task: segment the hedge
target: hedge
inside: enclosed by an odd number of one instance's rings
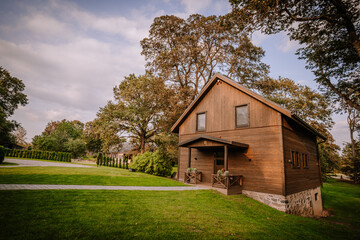
[[[24,158],[31,159],[35,159],[50,160],[67,162],[71,162],[71,153],[65,152],[53,152],[47,151],[29,150],[9,149],[5,149],[5,156],[8,157]]]
[[[96,160],[97,166],[107,166],[111,167],[128,169],[128,161],[131,157],[127,155],[124,155],[123,159],[119,158],[108,157],[104,155],[106,154],[100,153],[97,156],[97,162]]]

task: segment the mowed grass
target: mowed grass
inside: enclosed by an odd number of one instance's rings
[[[125,169],[106,167],[80,168],[60,167],[17,167],[15,168],[0,168],[0,184],[54,184],[77,185],[108,185],[131,186],[186,186],[182,183],[165,177],[159,177],[143,173],[131,172]]]
[[[50,191],[0,191],[0,198],[2,202],[0,206],[0,239],[357,239],[359,232],[350,226],[330,223],[326,221],[286,214],[275,210],[242,195],[230,196],[225,196],[211,190],[172,192],[150,191],[85,191],[54,190]]]
[[[360,185],[355,185],[350,183],[337,181],[331,178],[328,182],[324,183],[324,186],[322,190],[323,202],[325,208],[330,211],[330,216],[325,220],[338,224],[349,225],[354,227],[358,229],[360,228]],[[360,239],[360,231],[358,238]]]
[[[327,218],[308,218],[282,213],[243,195],[225,196],[215,191],[210,190],[192,191],[111,191],[89,190],[54,190],[0,191],[0,239],[357,239],[360,235],[360,186],[341,182],[330,181],[324,184],[323,193],[324,206],[329,209],[332,215]],[[180,186],[184,184],[169,179],[141,173],[132,173],[127,170],[107,167],[93,168],[37,167],[19,167],[17,168],[0,168],[0,183],[80,184],[103,185],[159,186]]]

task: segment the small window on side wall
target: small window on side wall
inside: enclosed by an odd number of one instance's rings
[[[196,130],[199,131],[205,131],[206,129],[206,113],[199,113],[197,114],[196,125]]]
[[[306,154],[302,154],[303,166],[303,168],[308,168],[308,155]]]
[[[240,106],[236,106],[235,109],[235,123],[237,128],[240,127],[248,127],[249,125],[249,114],[248,105],[242,105]]]
[[[291,151],[291,158],[292,168],[300,168],[301,155],[300,153],[295,151]]]

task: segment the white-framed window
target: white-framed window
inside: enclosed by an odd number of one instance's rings
[[[248,105],[240,105],[235,107],[235,125],[237,128],[242,127],[248,127],[249,125],[249,110]]]
[[[206,129],[206,113],[204,112],[200,113],[197,113],[196,122],[196,130],[199,131],[205,131]]]

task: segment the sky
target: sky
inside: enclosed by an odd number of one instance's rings
[[[147,36],[154,18],[163,15],[175,15],[185,19],[191,14],[197,13],[205,15],[222,15],[228,13],[231,9],[227,0],[135,0],[131,1],[123,0],[60,0],[0,0],[0,66],[8,70],[11,75],[22,80],[26,86],[25,93],[28,97],[29,104],[20,107],[11,118],[21,123],[27,132],[27,141],[31,142],[32,138],[42,132],[48,122],[65,119],[86,122],[94,119],[100,107],[104,107],[113,96],[113,87],[119,84],[129,74],[143,74],[145,70],[145,60],[141,53],[140,41]],[[279,76],[290,78],[299,83],[317,89],[312,72],[305,68],[305,61],[298,59],[294,52],[299,46],[298,42],[290,41],[285,33],[267,36],[256,32],[252,37],[253,43],[263,48],[267,54],[262,61],[270,66],[270,75],[275,78]],[[345,115],[333,115],[335,125],[331,132],[339,146],[349,141],[349,134]]]

